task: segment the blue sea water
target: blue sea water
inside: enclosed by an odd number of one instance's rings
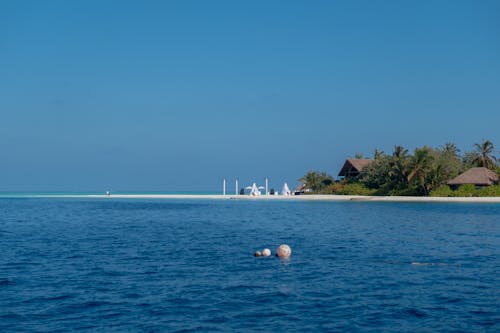
[[[500,204],[449,204],[401,203],[208,200],[57,199],[1,198],[0,203],[0,332],[53,332],[74,330],[108,332],[167,332],[228,331],[301,332],[305,331],[374,332],[499,332],[500,325]],[[253,251],[267,247],[274,251],[282,243],[288,243],[293,249],[292,259],[254,258]]]

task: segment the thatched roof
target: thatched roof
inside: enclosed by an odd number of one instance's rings
[[[304,191],[306,187],[306,185],[305,184],[301,184],[297,186],[294,191],[298,192],[299,191]]]
[[[491,185],[495,184],[499,182],[499,176],[493,171],[483,167],[476,167],[468,170],[451,180],[446,184],[451,185],[455,185],[472,184],[482,186]]]
[[[342,168],[338,176],[348,176],[352,174],[353,173],[358,173],[358,174],[366,167],[370,164],[371,164],[373,160],[369,159],[347,159]]]

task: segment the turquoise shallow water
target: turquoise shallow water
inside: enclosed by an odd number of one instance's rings
[[[500,271],[500,204],[418,204],[351,202],[307,202],[179,200],[57,199],[1,198],[0,206],[0,332],[63,331],[71,330],[116,332],[129,331],[342,331],[399,332],[498,331],[500,319],[499,301]],[[253,252],[266,246],[274,251],[281,242],[293,247],[292,259],[285,261],[274,258],[253,258]]]
[[[59,192],[55,191],[49,192],[14,192],[0,191],[0,198],[6,199],[13,198],[26,198],[49,197],[57,196],[59,197],[80,196],[84,197],[90,195],[105,195],[107,191],[103,191],[97,192],[98,191],[86,192]],[[180,192],[169,192],[151,191],[147,192],[137,191],[111,191],[112,195],[120,194],[121,195],[213,195],[222,194],[219,192],[188,192],[184,191]]]

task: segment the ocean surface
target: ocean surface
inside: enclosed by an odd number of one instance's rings
[[[60,331],[137,332],[196,332],[200,331],[241,332],[500,332],[500,204],[469,204],[275,201],[202,200],[69,199],[0,198],[0,332],[56,332]],[[254,251],[267,247],[274,251],[282,243],[290,244],[293,251],[291,259],[253,258]]]

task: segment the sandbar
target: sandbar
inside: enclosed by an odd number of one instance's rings
[[[299,201],[340,201],[363,202],[426,202],[459,203],[500,203],[500,197],[427,197],[405,196],[371,196],[349,195],[294,195],[290,196],[272,195],[251,196],[247,195],[225,195],[203,194],[117,194],[105,195],[93,194],[89,195],[79,194],[34,194],[30,195],[24,195],[21,197],[38,198],[83,198],[106,199],[170,199],[193,200],[264,200]]]

